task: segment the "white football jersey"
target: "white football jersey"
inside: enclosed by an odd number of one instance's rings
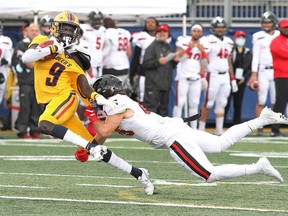
[[[88,24],[81,24],[80,26],[83,30],[83,39],[87,41],[89,44],[89,51],[91,58],[91,66],[94,67],[102,66],[103,56],[103,50],[105,39],[105,34],[106,28],[102,26],[98,29],[97,30],[92,27]]]
[[[144,31],[140,32],[137,32],[132,35],[132,41],[133,45],[138,46],[140,49],[141,47],[140,64],[144,63],[143,62],[143,58],[144,58],[145,51],[150,44],[155,40],[155,36],[151,36],[151,35]]]
[[[200,61],[202,58],[201,52],[197,47],[193,47],[190,52],[188,56],[186,53],[183,57],[181,57],[179,62],[177,65],[177,74],[175,79],[178,80],[182,78],[186,78],[191,77],[196,78],[196,77],[200,78]],[[176,46],[184,50],[186,50],[187,49],[192,38],[191,36],[179,36],[176,42]]]
[[[130,66],[129,59],[126,53],[128,47],[130,42],[131,36],[130,32],[122,28],[108,28],[106,31],[106,38],[109,40],[110,44],[110,51],[108,55],[104,58],[103,63],[103,68],[108,68],[106,69],[112,68],[118,70],[129,69]]]
[[[209,35],[203,37],[200,39],[206,42],[204,43],[203,43],[206,53],[207,51],[209,61],[208,68],[208,72],[213,73],[224,72],[228,72],[229,68],[228,59],[230,56],[233,46],[233,40],[228,37],[224,36],[222,40],[221,40],[213,34],[209,34]]]
[[[119,126],[116,131],[123,135],[127,135],[138,139],[142,141],[152,145],[154,148],[158,148],[164,145],[168,147],[175,141],[178,133],[185,124],[183,124],[183,120],[180,118],[173,118],[163,117],[155,113],[148,111],[136,102],[129,98],[128,96],[124,95],[117,94],[109,98],[108,100],[113,102],[117,105],[116,108],[112,109],[108,106],[104,105],[103,109],[108,116],[121,113],[128,109],[132,110],[135,114],[131,117],[122,120]],[[177,128],[177,130],[174,129]]]
[[[272,40],[280,34],[281,33],[277,30],[275,30],[273,35],[271,35],[262,30],[263,31],[259,31],[253,34],[253,41],[252,39],[253,47],[253,52],[252,67],[252,71],[257,73],[259,65],[268,66],[272,66],[273,64],[272,56],[270,50],[270,45]]]
[[[12,41],[9,37],[2,35],[0,35],[0,62],[2,58],[4,58],[9,62],[7,63],[9,64],[0,66],[0,71],[5,74],[3,75],[6,77],[8,70],[9,66],[11,63],[13,52],[13,45]]]

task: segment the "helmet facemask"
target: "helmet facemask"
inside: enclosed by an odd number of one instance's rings
[[[69,45],[75,42],[77,38],[79,29],[80,28],[76,25],[64,22],[58,22],[56,25],[55,23],[56,29],[57,34],[55,35],[54,33],[54,35],[58,40],[59,41],[64,42],[65,46]]]

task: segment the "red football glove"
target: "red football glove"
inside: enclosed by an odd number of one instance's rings
[[[81,162],[85,162],[87,161],[89,156],[88,157],[88,152],[84,149],[79,149],[75,152],[74,156],[75,155],[76,160],[80,161]]]
[[[96,111],[93,107],[89,106],[87,106],[86,111],[85,109],[84,116],[86,116],[90,121],[90,122],[94,123],[95,121],[99,120],[97,116]]]
[[[87,125],[87,129],[90,134],[94,137],[95,136],[97,132],[95,130],[92,122],[91,122]]]

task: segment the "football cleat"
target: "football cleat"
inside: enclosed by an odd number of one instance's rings
[[[278,113],[277,113],[271,110],[270,108],[266,107],[261,111],[260,118],[266,120],[267,122],[267,124],[284,124],[288,125],[288,118],[283,115],[284,114]]]
[[[257,161],[256,165],[260,168],[260,173],[261,173],[265,175],[273,177],[278,181],[281,183],[283,182],[283,179],[281,175],[278,170],[277,170],[274,168],[266,157],[262,157]]]
[[[138,177],[138,182],[143,186],[144,190],[147,195],[153,195],[155,188],[154,186],[149,179],[149,175],[148,170],[144,169],[145,168],[140,168],[141,172],[142,170],[142,175]]]

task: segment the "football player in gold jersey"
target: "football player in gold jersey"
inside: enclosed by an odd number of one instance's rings
[[[153,184],[148,180],[148,174],[146,170],[136,168],[117,156],[103,145],[98,145],[96,140],[92,137],[79,119],[75,114],[78,104],[78,99],[77,95],[89,106],[89,100],[95,101],[99,105],[108,105],[113,109],[115,105],[93,90],[89,85],[84,71],[90,68],[90,55],[77,50],[73,50],[69,47],[75,42],[79,29],[79,22],[77,17],[71,12],[62,12],[56,16],[52,24],[52,37],[41,35],[34,38],[30,44],[28,50],[22,55],[22,62],[34,62],[35,87],[37,102],[45,105],[45,109],[39,120],[39,128],[42,133],[51,135],[58,138],[84,148],[75,153],[75,158],[83,162],[89,158],[82,157],[81,151],[87,150],[94,159],[98,161],[101,160],[130,174],[136,178],[141,183],[145,190],[146,194],[153,194],[154,188]]]

